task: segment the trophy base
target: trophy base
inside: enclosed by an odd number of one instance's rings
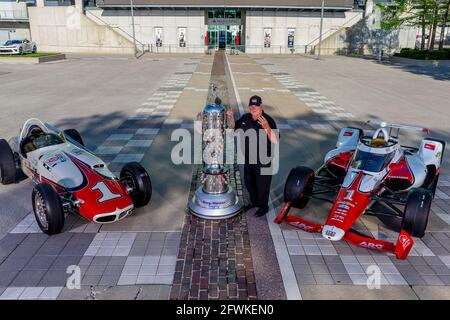
[[[204,193],[202,186],[196,191],[189,204],[189,209],[192,214],[203,219],[226,219],[234,216],[241,212],[241,205],[237,196],[233,188],[229,187],[227,192],[216,194]]]

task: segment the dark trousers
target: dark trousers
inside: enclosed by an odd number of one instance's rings
[[[268,211],[268,207],[270,188],[272,176],[270,175],[261,175],[261,165],[249,164],[244,164],[244,177],[245,185],[249,193],[251,203],[256,206],[260,209],[267,212]]]

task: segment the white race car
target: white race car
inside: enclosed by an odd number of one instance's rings
[[[61,232],[67,214],[71,212],[78,214],[90,221],[98,223],[109,223],[121,220],[133,212],[135,208],[144,206],[149,203],[152,193],[152,187],[150,178],[146,170],[137,162],[132,162],[125,165],[120,172],[120,178],[116,177],[107,167],[105,163],[86,148],[80,135],[75,129],[61,131],[36,119],[29,119],[23,126],[19,136],[11,138],[9,142],[0,138],[0,180],[3,185],[17,182],[21,170],[35,185],[32,194],[33,209],[38,224],[42,231],[50,235]]]
[[[35,42],[30,41],[26,39],[22,40],[7,40],[4,44],[0,46],[0,54],[17,54],[32,53],[36,53],[37,51],[37,46]]]

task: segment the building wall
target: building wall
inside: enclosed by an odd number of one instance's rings
[[[295,52],[304,53],[306,48],[307,52],[310,49],[304,46],[314,46],[319,42],[320,26],[320,12],[274,11],[267,10],[266,11],[247,11],[246,30],[246,52],[253,53],[286,53],[291,51],[288,47],[288,28],[295,28],[294,37],[294,46]],[[323,21],[323,29],[322,33],[324,37],[345,26],[350,26],[361,20],[363,15],[362,11],[347,11],[345,12],[326,12]],[[264,48],[264,28],[272,28],[271,44],[270,48]]]
[[[171,52],[205,52],[204,44],[207,27],[205,25],[204,10],[135,10],[135,25],[136,39],[154,51]],[[88,8],[87,18],[94,15],[113,27],[117,26],[131,35],[132,33],[132,23],[130,10],[105,10]],[[186,28],[186,47],[180,47],[178,39],[178,27]],[[163,46],[159,48],[155,47],[156,41],[155,28],[162,28],[162,40]]]
[[[114,53],[132,53],[133,49],[132,42],[109,27],[104,25],[99,25],[90,20],[83,14],[72,6],[70,7],[29,7],[29,14],[31,36],[32,40],[36,42],[40,51],[53,52],[71,52]]]

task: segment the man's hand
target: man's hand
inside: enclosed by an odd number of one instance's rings
[[[226,112],[226,114],[229,120],[230,120],[230,124],[231,128],[235,129],[235,123],[234,112],[232,108],[229,108]]]
[[[262,126],[266,133],[271,143],[276,144],[278,143],[278,141],[267,120],[264,116],[260,115],[262,116],[258,117],[257,122]]]
[[[261,115],[262,116],[258,117],[257,121],[263,128],[263,129],[267,130],[271,129],[271,128],[268,122],[265,118],[265,117]]]

